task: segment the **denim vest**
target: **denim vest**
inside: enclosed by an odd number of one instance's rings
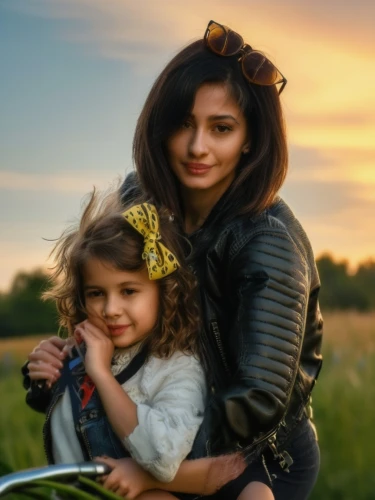
[[[114,458],[130,457],[129,453],[113,430],[108,420],[96,387],[86,405],[82,410],[81,399],[81,395],[79,389],[84,377],[83,373],[77,374],[76,366],[73,366],[76,359],[65,362],[61,372],[61,376],[56,385],[53,397],[50,406],[47,411],[47,416],[44,428],[44,433],[47,457],[50,464],[53,460],[51,446],[48,447],[48,437],[51,438],[50,425],[50,417],[59,397],[63,395],[66,390],[69,390],[75,431],[81,447],[83,455],[85,460],[91,460],[95,457],[104,455]],[[145,361],[147,353],[145,347],[137,354],[126,368],[119,374],[115,378],[122,384],[136,373]]]

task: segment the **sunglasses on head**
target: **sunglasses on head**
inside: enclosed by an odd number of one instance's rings
[[[208,48],[217,55],[224,56],[231,56],[240,54],[239,60],[243,74],[248,81],[254,84],[268,86],[281,83],[279,90],[280,95],[288,81],[266,56],[260,52],[252,49],[250,45],[244,43],[242,36],[223,25],[211,20],[208,25],[204,36],[204,40]]]

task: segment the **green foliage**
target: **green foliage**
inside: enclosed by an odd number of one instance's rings
[[[347,261],[335,262],[329,254],[323,254],[317,261],[317,265],[319,272],[321,281],[320,302],[322,309],[329,310],[337,310],[354,309],[360,311],[367,311],[375,309],[375,261],[369,260],[359,265],[356,273],[350,274]]]
[[[58,319],[55,305],[50,301],[42,301],[41,296],[48,286],[48,275],[38,268],[30,273],[20,272],[15,276],[9,292],[0,294],[0,338],[49,333],[55,333],[58,329]],[[347,261],[337,262],[327,253],[316,259],[322,285],[320,295],[320,303],[323,310],[336,310],[355,309],[361,311],[367,311],[375,309],[375,260],[369,260],[361,263],[355,274],[350,274]]]
[[[7,372],[7,376],[0,376],[0,392],[3,396],[5,402],[0,413],[0,476],[13,472],[34,467],[43,467],[46,463],[42,440],[42,428],[45,416],[32,410],[25,404],[25,397],[26,393],[22,387],[20,367],[12,366]],[[58,491],[61,498],[88,500],[99,498],[113,500],[120,498],[104,489],[96,483],[86,478],[79,478],[80,482],[85,485],[86,493],[70,485],[63,485],[52,481],[48,482],[35,482],[17,491],[4,495],[4,498],[12,500],[36,499],[45,500],[57,497],[51,495],[51,491]],[[43,486],[43,488],[36,488],[36,486]]]
[[[373,462],[375,433],[373,424],[375,412],[375,323],[370,327],[367,342],[361,342],[361,321],[352,321],[342,312],[342,321],[332,324],[327,320],[326,336],[334,334],[337,342],[326,345],[323,351],[324,359],[323,369],[313,394],[313,404],[315,419],[318,431],[321,453],[321,470],[318,481],[310,500],[366,500],[375,499],[375,476],[373,472]],[[328,327],[337,328],[336,332],[329,331]]]
[[[316,486],[309,500],[367,500],[375,498],[375,476],[373,472],[373,463],[375,434],[373,422],[375,411],[375,313],[361,314],[352,312],[330,313],[324,312],[325,332],[323,347],[324,362],[322,371],[313,394],[314,419],[318,430],[321,453],[321,469]],[[0,459],[10,465],[13,470],[17,470],[45,465],[41,432],[44,416],[33,411],[24,404],[25,394],[22,388],[19,367],[12,366],[8,369],[7,376],[0,376],[0,392],[5,403],[0,413]]]
[[[311,500],[325,499],[330,500],[367,500],[375,497],[375,477],[372,470],[373,443],[375,438],[373,427],[373,416],[375,412],[375,326],[374,317],[369,315],[371,325],[365,343],[358,340],[363,337],[364,326],[358,316],[347,314],[338,315],[339,319],[336,323],[326,316],[323,370],[314,392],[313,403],[320,441],[321,453],[321,471]],[[29,409],[25,404],[19,368],[15,366],[13,358],[4,355],[0,367],[0,391],[5,401],[0,414],[0,455],[3,462],[0,466],[0,475],[8,473],[9,469],[18,470],[45,465],[41,432],[44,416]],[[41,301],[40,297],[49,279],[41,270],[30,273],[19,273],[15,278],[8,294],[0,294],[0,337],[4,337],[57,331],[57,319],[54,304]],[[323,255],[317,261],[322,284],[320,299],[323,310],[356,309],[362,311],[375,309],[375,261],[371,260],[361,263],[354,274],[350,274],[347,262],[335,262],[330,255]],[[33,488],[28,497],[21,494],[7,495],[11,499],[34,498],[45,498],[41,489]],[[74,498],[70,491],[66,498]]]
[[[21,272],[16,275],[12,283],[9,293],[0,295],[0,337],[7,337],[48,333],[57,331],[58,327],[57,312],[54,304],[50,302],[46,302],[41,299],[41,295],[46,289],[48,282],[48,277],[43,271],[38,269],[30,273]]]
[[[42,441],[42,427],[44,420],[44,415],[37,413],[26,406],[25,399],[26,393],[22,386],[22,381],[20,367],[14,365],[9,368],[6,374],[2,374],[0,381],[0,393],[4,397],[5,402],[0,413],[0,458],[13,470],[20,470],[28,468],[41,466],[46,464]]]
[[[0,462],[0,477],[4,475],[10,474],[10,473],[14,472],[12,468],[7,464],[1,461]]]

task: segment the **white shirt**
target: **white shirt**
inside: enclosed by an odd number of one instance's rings
[[[202,420],[206,395],[206,383],[204,373],[200,363],[195,357],[176,352],[168,360],[151,356],[132,378],[121,386],[137,406],[138,425],[130,435],[121,439],[124,445],[136,462],[160,481],[169,482],[173,479],[181,463],[191,450],[195,436]],[[56,405],[51,416],[52,447],[55,463],[65,463],[82,461],[83,457],[74,428],[71,407],[69,391],[67,389]],[[138,350],[139,346],[116,352],[112,367],[112,374],[117,375],[129,363]]]

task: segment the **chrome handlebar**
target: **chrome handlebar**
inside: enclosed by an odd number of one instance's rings
[[[0,496],[5,493],[7,493],[16,487],[21,486],[32,481],[44,479],[56,479],[61,480],[73,478],[82,475],[88,477],[94,477],[106,474],[110,472],[110,467],[105,464],[94,462],[83,462],[81,463],[54,465],[38,468],[27,469],[0,477]]]

